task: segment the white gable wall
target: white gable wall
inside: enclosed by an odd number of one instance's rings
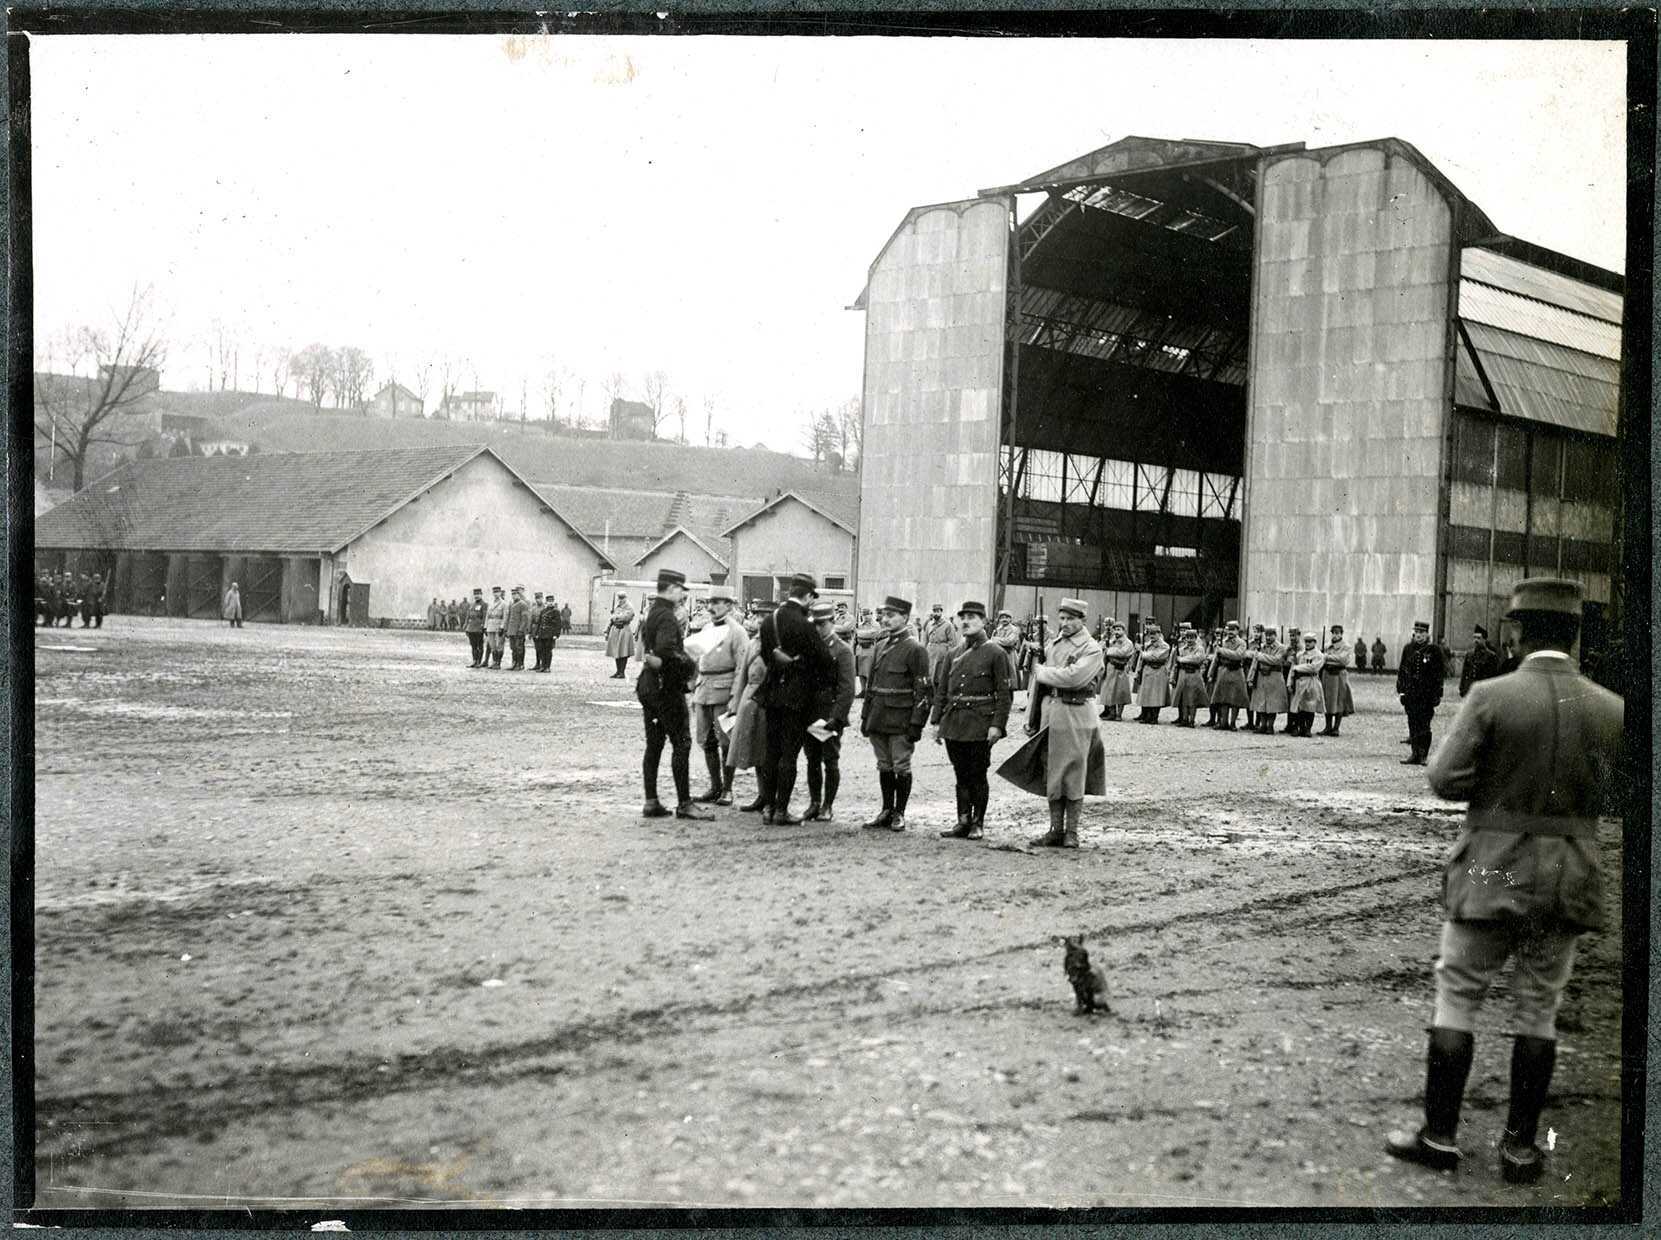
[[[638,566],[628,570],[629,578],[642,580],[655,579],[660,568],[671,568],[684,573],[689,581],[712,581],[711,574],[725,574],[728,568],[682,533],[677,533],[674,537],[642,560]]]
[[[792,497],[786,499],[730,533],[734,562],[729,584],[741,590],[743,575],[785,576],[800,572],[812,573],[822,586],[828,573],[846,577],[851,587],[855,539],[849,532]]]
[[[596,555],[497,460],[482,455],[354,541],[335,560],[334,569],[347,571],[354,581],[371,582],[370,613],[373,618],[422,618],[431,597],[468,597],[475,586],[484,587],[524,585],[528,596],[552,588],[559,602],[571,604],[573,624],[587,624],[592,579],[604,569]]]

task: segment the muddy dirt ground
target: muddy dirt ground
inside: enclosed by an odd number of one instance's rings
[[[1459,809],[1430,796],[1421,769],[1399,765],[1405,724],[1385,678],[1357,677],[1358,713],[1334,741],[1105,724],[1110,795],[1087,802],[1080,853],[1023,852],[1045,807],[995,779],[985,845],[938,839],[955,812],[944,751],[925,743],[906,834],[858,830],[877,797],[870,750],[849,733],[837,823],[773,828],[730,809],[708,824],[639,819],[640,713],[591,640],[561,641],[552,676],[469,671],[462,636],[113,619],[100,631],[36,630],[37,1205],[46,1206],[511,1204],[520,1206],[1257,1205],[1591,1204],[1619,1196],[1620,941],[1614,930],[1583,941],[1551,1104],[1552,1174],[1532,1190],[1503,1186],[1493,1162],[1506,1099],[1508,997],[1501,987],[1485,1012],[1461,1136],[1467,1165],[1449,1176],[1393,1164],[1379,1153],[1384,1129],[1416,1119],[1437,932],[1440,860],[1457,833]],[[1053,935],[1082,932],[1109,975],[1110,1013],[1076,1017]],[[1618,831],[1602,833],[1618,900]]]

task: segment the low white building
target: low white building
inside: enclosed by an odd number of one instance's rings
[[[786,595],[791,577],[802,572],[813,575],[823,591],[840,592],[852,589],[857,565],[858,511],[846,511],[845,502],[826,496],[808,496],[795,491],[783,491],[721,532],[733,548],[729,582],[735,587],[741,603],[782,599]]]

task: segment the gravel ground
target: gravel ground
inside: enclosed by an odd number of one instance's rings
[[[1604,1204],[1619,1197],[1620,943],[1616,930],[1583,940],[1551,1106],[1552,1174],[1534,1189],[1503,1186],[1493,1163],[1506,1097],[1508,999],[1501,986],[1485,1011],[1461,1135],[1467,1166],[1448,1176],[1393,1164],[1379,1153],[1383,1131],[1416,1117],[1437,934],[1439,870],[1460,810],[1429,795],[1421,769],[1399,766],[1404,722],[1385,678],[1357,677],[1358,710],[1337,741],[1105,724],[1110,794],[1087,802],[1080,853],[1029,852],[1021,842],[1047,825],[1043,803],[995,779],[984,845],[938,839],[956,811],[944,751],[923,745],[907,834],[857,830],[877,798],[870,750],[849,734],[838,823],[771,828],[729,809],[709,824],[639,819],[639,711],[591,639],[562,640],[550,676],[469,671],[462,636],[111,618],[104,630],[36,630],[37,1205],[46,1206],[501,1204],[563,1206],[1265,1205]],[[1109,976],[1110,1012],[1074,1016],[1056,935],[1082,932]],[[1618,830],[1605,826],[1605,858],[1619,893]]]

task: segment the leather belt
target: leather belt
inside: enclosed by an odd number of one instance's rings
[[[955,695],[949,698],[948,704],[955,705],[984,702],[990,702],[995,700],[995,695],[986,694],[984,695]]]
[[[1490,831],[1548,836],[1595,838],[1598,826],[1596,819],[1521,813],[1497,808],[1471,812],[1466,825],[1473,831]]]
[[[915,696],[914,688],[895,688],[871,687],[868,691],[873,694],[889,696]]]
[[[1095,695],[1087,691],[1068,691],[1066,692],[1055,692],[1053,696],[1061,703],[1071,705],[1081,705],[1093,701]]]

